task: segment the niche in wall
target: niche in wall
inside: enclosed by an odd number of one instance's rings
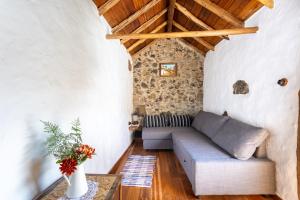
[[[248,94],[249,92],[249,87],[247,83],[245,83],[247,82],[243,80],[240,80],[236,81],[233,85],[233,94]]]

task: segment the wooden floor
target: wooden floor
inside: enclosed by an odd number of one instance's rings
[[[139,155],[154,155],[158,158],[154,176],[152,188],[130,187],[122,186],[122,200],[192,200],[197,199],[193,194],[192,187],[173,151],[162,150],[149,151],[148,149],[147,151],[143,149],[141,141],[136,141],[127,151],[122,157],[112,170],[111,173],[119,173],[127,159],[128,156],[132,154]],[[255,195],[256,196],[201,196],[201,200],[265,200],[278,199],[276,198],[259,196]]]

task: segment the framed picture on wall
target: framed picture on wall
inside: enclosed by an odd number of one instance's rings
[[[160,67],[159,70],[159,75],[162,77],[175,77],[177,74],[177,64],[175,63],[160,63],[159,66]]]

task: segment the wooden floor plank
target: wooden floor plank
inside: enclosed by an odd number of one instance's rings
[[[190,183],[174,152],[169,150],[144,150],[142,146],[142,141],[138,139],[134,144],[129,151],[126,152],[120,160],[117,165],[113,167],[114,170],[110,173],[120,173],[129,155],[153,155],[157,157],[157,164],[155,170],[152,187],[148,188],[134,187],[122,186],[122,199],[125,200],[194,200],[198,199],[193,193],[191,184]],[[201,200],[271,200],[276,198],[260,196],[261,195],[252,195],[244,196],[240,195],[230,196],[200,196]]]

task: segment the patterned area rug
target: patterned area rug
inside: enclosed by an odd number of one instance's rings
[[[125,186],[148,187],[151,187],[153,178],[153,174],[156,162],[156,156],[148,156],[134,155],[130,155],[127,160],[125,164],[121,173],[123,176],[122,181],[122,185]]]

